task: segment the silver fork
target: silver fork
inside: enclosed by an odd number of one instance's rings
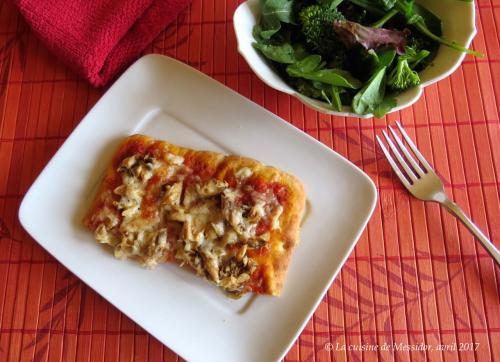
[[[379,136],[376,136],[377,141],[384,153],[389,163],[403,184],[410,193],[417,198],[424,201],[432,201],[437,202],[444,206],[448,211],[459,219],[475,236],[494,259],[500,267],[500,252],[495,246],[486,236],[469,218],[458,205],[449,199],[444,190],[443,183],[431,166],[425,159],[419,151],[411,139],[401,126],[399,122],[396,122],[397,126],[403,137],[420,164],[415,159],[394,130],[389,125],[389,130],[393,137],[396,143],[391,139],[385,130],[383,132],[384,137],[390,149],[396,157],[397,163],[384,144]]]

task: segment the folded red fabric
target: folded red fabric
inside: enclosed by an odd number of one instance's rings
[[[95,86],[103,86],[128,64],[132,62],[143,49],[189,4],[190,0],[30,0],[12,0],[16,5],[34,32],[58,57]]]

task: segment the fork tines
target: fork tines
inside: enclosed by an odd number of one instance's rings
[[[395,142],[394,142],[384,129],[383,133],[384,137],[390,149],[387,148],[378,135],[376,137],[377,141],[391,166],[403,184],[406,186],[412,185],[415,181],[433,170],[429,163],[424,158],[411,139],[398,121],[395,122],[401,134],[413,153],[412,155],[401,139],[391,126],[388,126],[390,132]],[[415,160],[415,156],[418,161]]]

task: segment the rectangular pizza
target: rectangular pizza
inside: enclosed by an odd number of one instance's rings
[[[131,258],[150,268],[162,262],[173,262],[190,268],[200,276],[216,284],[231,296],[238,297],[247,292],[260,294],[279,295],[282,289],[291,254],[299,239],[300,224],[305,204],[305,194],[302,184],[293,176],[252,159],[205,151],[197,151],[177,146],[142,135],[134,135],[125,139],[115,154],[83,223],[93,232],[97,242],[113,248],[115,257],[122,259]]]

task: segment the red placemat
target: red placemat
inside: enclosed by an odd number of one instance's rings
[[[414,106],[380,120],[362,120],[325,116],[304,107],[301,103],[264,85],[237,54],[231,16],[240,0],[195,0],[190,7],[148,47],[147,52],[167,54],[193,66],[282,117],[356,163],[375,180],[380,194],[378,206],[356,248],[310,321],[286,357],[286,361],[374,360],[438,360],[487,361],[500,359],[500,269],[455,219],[434,204],[425,204],[409,196],[396,179],[374,142],[374,135],[398,118],[446,181],[447,190],[498,245],[500,238],[500,120],[498,112],[500,85],[500,1],[478,0],[478,33],[473,48],[487,54],[483,60],[467,57],[464,63],[451,77],[425,89],[424,95]],[[178,360],[178,357],[71,274],[24,232],[16,215],[22,198],[39,173],[79,121],[105,91],[92,88],[57,61],[31,33],[12,5],[0,0],[0,360],[33,360],[40,361],[75,360]]]

